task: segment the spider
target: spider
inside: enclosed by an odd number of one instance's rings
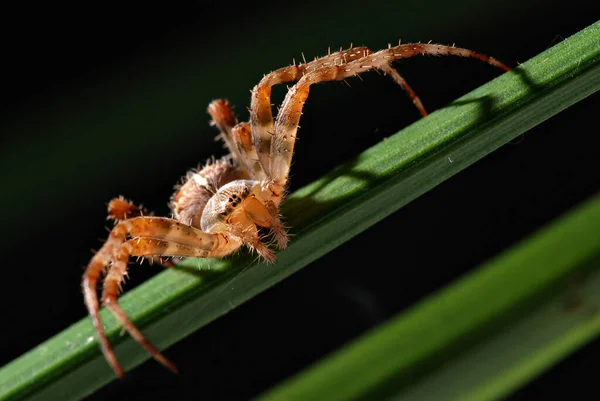
[[[377,70],[389,76],[407,93],[422,116],[426,116],[427,112],[415,92],[391,65],[394,61],[419,55],[448,55],[475,58],[506,71],[511,69],[495,59],[467,49],[428,43],[400,44],[375,52],[366,47],[351,47],[311,61],[280,68],[264,76],[251,92],[250,122],[238,122],[226,100],[214,100],[208,107],[208,112],[230,154],[218,160],[212,159],[201,168],[189,172],[181,185],[176,186],[170,204],[173,214],[173,218],[149,216],[142,208],[120,197],[109,202],[108,216],[116,222],[105,243],[89,262],[82,279],[82,287],[85,303],[93,322],[103,354],[117,376],[123,377],[124,373],[106,336],[100,317],[97,284],[101,276],[105,275],[101,301],[123,325],[124,329],[158,361],[175,373],[178,369],[156,349],[130,320],[118,303],[118,297],[130,257],[224,257],[245,245],[270,264],[276,260],[269,242],[279,249],[287,248],[288,237],[279,213],[280,204],[285,199],[289,173],[300,116],[312,84],[349,78],[371,70]],[[289,90],[275,119],[273,118],[270,98],[272,86],[288,82],[297,82]]]

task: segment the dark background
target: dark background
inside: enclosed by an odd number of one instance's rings
[[[1,366],[86,315],[78,285],[84,265],[105,236],[105,204],[120,193],[162,214],[169,213],[166,205],[173,185],[186,170],[221,150],[204,109],[211,99],[225,96],[235,102],[240,119],[247,119],[248,90],[266,73],[299,58],[301,50],[309,57],[326,54],[327,46],[368,45],[375,50],[399,39],[454,44],[482,51],[515,66],[598,20],[600,6],[581,1],[523,1],[456,4],[417,2],[370,4],[356,2],[279,5],[270,0],[258,6],[200,2],[193,8],[128,8],[105,5],[100,9],[65,7],[6,9],[1,26],[2,88],[0,169],[4,234],[0,248],[3,259],[3,286],[0,303],[5,322],[0,349]],[[470,270],[594,194],[600,186],[597,163],[597,112],[600,102],[596,94],[532,130],[441,185],[306,268],[167,350],[166,354],[183,372],[174,376],[152,360],[97,392],[91,399],[211,399],[246,399],[271,387]],[[351,89],[340,83],[323,84],[311,90],[299,132],[291,189],[297,189],[419,118],[407,97],[384,77],[369,73],[363,82],[351,79]],[[431,112],[500,74],[494,68],[473,60],[424,58],[403,61],[398,67]],[[513,400],[541,398],[552,394],[591,391],[596,387],[587,367],[599,365],[600,342],[596,340],[512,396]],[[159,271],[159,267],[132,267],[129,289]],[[280,101],[284,87],[274,92]]]

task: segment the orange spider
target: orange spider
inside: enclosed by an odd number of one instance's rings
[[[85,302],[91,316],[104,355],[117,376],[122,377],[124,373],[105,334],[99,314],[97,287],[98,279],[106,273],[101,301],[112,312],[134,339],[140,343],[155,359],[173,371],[177,368],[149,343],[118,304],[120,286],[126,274],[130,256],[189,257],[223,257],[237,250],[244,245],[257,252],[267,262],[275,262],[275,256],[259,232],[259,228],[269,229],[277,249],[285,249],[289,239],[279,214],[279,206],[285,197],[289,171],[300,117],[312,83],[341,80],[375,69],[389,76],[407,92],[423,117],[428,115],[420,100],[413,90],[391,65],[395,60],[422,55],[450,55],[475,58],[507,71],[511,69],[494,58],[465,49],[442,45],[416,43],[395,45],[374,53],[366,47],[352,48],[334,53],[307,63],[285,67],[267,74],[252,91],[249,123],[238,123],[226,100],[214,100],[207,109],[230,153],[226,158],[209,161],[202,169],[188,173],[183,184],[177,187],[170,204],[175,218],[143,216],[142,209],[118,197],[109,203],[109,215],[116,223],[104,245],[92,258],[83,276],[82,285]],[[272,114],[270,94],[273,85],[298,81],[288,92],[275,121]]]

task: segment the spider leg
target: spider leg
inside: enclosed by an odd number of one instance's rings
[[[84,300],[96,332],[103,353],[107,361],[118,377],[124,377],[124,372],[115,355],[113,349],[106,336],[102,322],[99,313],[99,303],[97,293],[97,283],[101,275],[110,262],[110,248],[105,244],[101,250],[92,259],[88,265],[82,279],[82,288],[84,296]],[[111,240],[110,236],[107,242]],[[115,237],[112,242],[117,239]]]
[[[141,205],[137,205],[121,196],[120,196],[111,200],[108,205],[108,214],[107,218],[115,221],[116,222],[122,221],[131,218],[141,216],[153,216],[154,214]],[[170,267],[177,266],[175,262],[159,256],[158,263],[164,267]]]
[[[235,219],[236,223],[228,227],[229,233],[234,237],[239,238],[240,241],[247,245],[250,249],[255,251],[265,260],[269,263],[275,263],[276,259],[273,251],[261,240],[256,225],[252,224],[252,220],[246,213],[242,214],[238,214]]]
[[[389,64],[385,64],[379,67],[379,69],[392,78],[402,89],[406,91],[411,100],[420,113],[422,117],[426,117],[428,114],[420,99],[416,93],[412,88],[400,74]]]
[[[125,220],[129,218],[136,217],[144,215],[151,215],[153,214],[141,205],[139,206],[121,196],[120,196],[111,200],[108,205],[108,212],[107,219],[111,219],[117,222]]]
[[[288,244],[288,236],[284,226],[281,221],[279,213],[278,208],[273,201],[266,201],[264,204],[268,212],[271,217],[271,231],[274,236],[276,244],[279,249],[285,249]]]
[[[217,126],[221,133],[217,138],[222,139],[237,163],[246,174],[251,178],[257,180],[262,180],[266,178],[266,174],[262,168],[252,144],[250,125],[247,123],[238,123],[230,107],[228,101],[220,99],[214,101],[209,104],[208,111],[212,118],[211,124]]]
[[[252,139],[251,127],[249,123],[243,122],[245,123],[240,123],[233,127],[232,132],[234,140],[245,162],[250,177],[255,180],[263,180],[267,178],[266,173],[263,169],[256,151],[253,144]]]
[[[237,119],[232,111],[228,101],[223,99],[218,99],[211,102],[206,110],[212,117],[211,125],[215,125],[219,129],[220,133],[215,139],[222,139],[231,154],[239,165],[247,171],[251,171],[249,166],[240,151],[234,138],[232,130],[237,125]]]
[[[254,147],[264,171],[269,171],[269,157],[272,138],[274,134],[274,119],[272,114],[271,101],[271,88],[275,85],[287,82],[297,81],[306,74],[318,69],[347,63],[362,58],[371,53],[371,50],[365,47],[357,47],[334,53],[329,55],[304,64],[292,65],[278,69],[264,76],[262,80],[253,88],[251,97],[250,118],[250,122]]]
[[[100,277],[111,260],[112,249],[121,241],[121,237],[125,238],[126,233],[122,234],[121,230],[113,230],[104,246],[91,260],[84,274],[82,281],[82,287],[86,306],[92,318],[93,325],[97,333],[102,350],[112,368],[120,378],[125,375],[114,354],[112,347],[108,341],[104,332],[104,328],[99,315],[99,305],[97,295],[97,283]],[[111,200],[108,205],[108,214],[107,218],[112,219],[117,222],[133,217],[141,215],[144,209],[140,206],[137,206],[121,196]]]
[[[365,58],[374,53],[368,47],[357,47],[330,54],[324,57],[316,59],[308,63],[284,67],[267,74],[252,91],[250,120],[252,129],[253,144],[264,171],[271,171],[271,145],[275,130],[271,106],[271,86],[287,82],[298,81],[306,75],[321,69],[325,69],[348,64]],[[399,73],[391,67],[391,61],[376,67],[394,80],[400,87],[406,91],[422,116],[426,116],[427,112],[416,93]]]
[[[177,367],[166,358],[148,341],[140,330],[134,325],[120,306],[118,302],[118,298],[122,281],[127,274],[127,264],[130,256],[171,256],[204,257],[208,254],[207,250],[157,239],[151,238],[136,238],[126,242],[119,247],[114,256],[114,261],[106,276],[102,298],[102,302],[114,315],[123,325],[123,326],[135,340],[147,350],[155,359],[173,372],[177,372]]]
[[[244,212],[247,218],[259,227],[269,228],[275,240],[276,245],[280,249],[286,249],[288,242],[288,238],[287,233],[281,219],[277,205],[271,200],[259,200],[255,198],[244,201]]]
[[[308,96],[310,86],[315,83],[345,79],[373,69],[383,69],[395,60],[413,57],[419,55],[448,55],[475,58],[509,72],[510,68],[494,58],[466,49],[441,45],[414,43],[395,46],[367,55],[357,60],[344,64],[321,68],[303,76],[288,92],[280,109],[274,129],[275,134],[271,146],[271,165],[268,171],[271,178],[279,183],[284,183],[287,179],[293,151],[298,125],[304,104]],[[392,78],[397,79],[393,74]]]
[[[102,350],[107,360],[117,375],[122,378],[124,373],[106,336],[99,313],[99,304],[96,289],[98,280],[107,266],[112,263],[104,282],[103,302],[116,316],[135,339],[151,353],[154,358],[173,371],[177,369],[151,345],[127,318],[116,302],[120,284],[126,274],[129,256],[192,256],[201,257],[220,256],[231,252],[240,245],[237,241],[229,239],[223,234],[210,234],[168,218],[156,217],[137,217],[119,222],[113,229],[103,247],[94,255],[83,276],[82,285],[85,302],[97,333]],[[137,238],[127,241],[128,234]]]

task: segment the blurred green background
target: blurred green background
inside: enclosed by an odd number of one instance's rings
[[[389,42],[430,41],[472,48],[515,66],[599,19],[600,7],[588,1],[561,2],[524,0],[476,2],[406,1],[376,3],[346,2],[231,4],[198,1],[193,8],[103,6],[97,9],[49,6],[33,11],[24,7],[6,10],[2,27],[3,54],[0,174],[2,187],[4,287],[0,294],[5,323],[0,348],[1,366],[86,315],[78,286],[83,267],[106,234],[105,204],[120,193],[164,215],[173,184],[188,170],[212,155],[223,154],[204,109],[212,99],[223,97],[232,100],[241,119],[247,119],[248,90],[266,73],[299,58],[325,55],[328,46],[367,45],[376,50]],[[599,188],[596,115],[600,101],[597,94],[567,110],[469,168],[287,280],[166,351],[183,372],[176,377],[151,361],[98,392],[92,399],[146,399],[185,398],[197,390],[207,399],[246,399],[271,387],[508,247],[596,192]],[[301,123],[290,189],[297,189],[420,117],[405,95],[386,78],[373,73],[350,81],[351,88],[337,82],[312,88]],[[498,70],[477,61],[452,58],[422,58],[402,61],[396,65],[431,112],[500,74]],[[514,395],[515,400],[594,388],[586,368],[600,358],[600,342],[593,343]],[[161,269],[145,265],[132,268],[129,289]],[[280,101],[286,89],[275,90],[275,101]],[[400,252],[404,263],[401,267],[396,261]]]

